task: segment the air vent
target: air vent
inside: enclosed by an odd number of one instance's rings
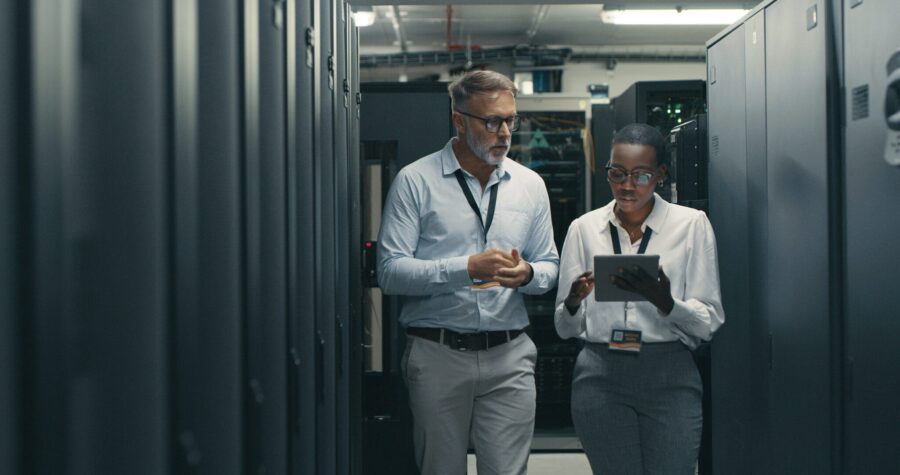
[[[860,120],[869,117],[869,85],[864,85],[854,88],[852,91],[852,120]]]

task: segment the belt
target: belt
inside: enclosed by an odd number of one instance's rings
[[[484,350],[504,344],[514,339],[527,330],[527,328],[519,330],[499,331],[489,331],[473,333],[459,333],[451,330],[439,328],[408,327],[406,331],[408,335],[419,337],[447,345],[452,349],[462,351],[475,351]]]

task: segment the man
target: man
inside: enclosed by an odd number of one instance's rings
[[[385,205],[379,239],[378,276],[383,293],[405,295],[400,321],[408,333],[407,346],[401,363],[414,421],[414,441],[417,463],[423,475],[466,473],[466,453],[470,439],[475,449],[479,474],[525,474],[534,425],[535,399],[534,370],[537,352],[533,343],[523,331],[528,323],[522,294],[543,294],[556,285],[559,259],[553,238],[548,195],[542,179],[531,170],[505,157],[519,121],[516,111],[516,87],[508,78],[493,71],[470,72],[450,85],[452,120],[458,134],[440,151],[420,159],[401,170],[392,185]]]

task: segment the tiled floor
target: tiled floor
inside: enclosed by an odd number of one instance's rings
[[[529,457],[528,472],[529,475],[557,475],[561,474],[572,475],[591,475],[591,471],[587,459],[583,453],[534,453]],[[468,475],[473,475],[477,474],[475,459],[475,455],[469,454],[468,459]]]

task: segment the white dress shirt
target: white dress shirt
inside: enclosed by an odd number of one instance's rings
[[[481,219],[487,220],[491,187],[498,186],[495,213],[486,240],[480,219],[474,214],[454,173],[461,168],[452,147],[455,137],[442,150],[422,158],[403,168],[392,183],[384,208],[378,246],[378,280],[384,294],[404,296],[400,319],[402,326],[444,328],[460,332],[521,329],[529,324],[522,294],[542,294],[551,290],[557,282],[559,258],[554,241],[548,193],[541,176],[524,166],[506,157],[497,167],[483,190],[477,178],[463,170],[463,176],[481,211]],[[495,287],[482,291],[473,290],[467,267],[469,256],[497,247],[508,252],[515,247],[534,270],[530,283],[516,289]]]
[[[616,226],[623,254],[637,254],[641,241],[632,242],[614,212],[615,199],[604,207],[585,214],[571,223],[562,249],[560,265],[560,278],[556,302],[555,323],[557,331],[562,338],[578,337],[593,342],[608,343],[612,329],[640,329],[644,343],[681,341],[693,349],[701,342],[710,340],[713,333],[725,322],[721,299],[715,238],[709,219],[701,211],[669,203],[654,193],[654,207],[640,228],[645,232],[648,227],[653,230],[645,254],[660,256],[660,265],[671,282],[671,291],[675,304],[669,315],[664,315],[650,302],[597,302],[592,294],[582,300],[579,310],[572,316],[565,307],[564,301],[570,290],[571,284],[580,274],[592,269],[594,255],[614,255],[609,226],[610,220]],[[607,276],[594,276],[598,279],[607,279]]]

